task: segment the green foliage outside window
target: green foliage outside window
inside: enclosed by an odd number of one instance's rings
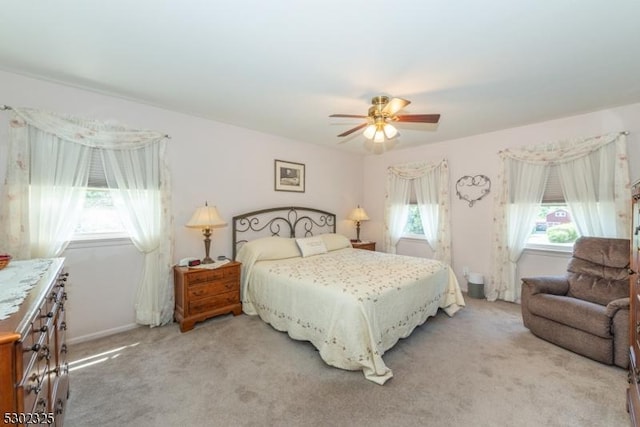
[[[424,232],[420,215],[419,210],[417,205],[410,205],[409,210],[407,222],[404,232],[408,234],[416,234],[423,235]]]
[[[550,243],[571,243],[575,241],[578,237],[578,233],[574,224],[572,223],[568,223],[550,227],[547,230],[547,237]]]

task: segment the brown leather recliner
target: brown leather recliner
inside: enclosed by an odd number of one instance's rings
[[[625,239],[587,237],[580,237],[574,244],[573,255],[568,265],[566,276],[541,276],[522,279],[521,309],[524,324],[532,333],[541,338],[572,351],[606,364],[627,368],[629,363],[629,281],[630,241]]]

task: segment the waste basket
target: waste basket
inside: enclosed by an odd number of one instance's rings
[[[468,296],[472,298],[485,299],[484,290],[484,280],[482,274],[478,273],[469,273],[468,278]]]

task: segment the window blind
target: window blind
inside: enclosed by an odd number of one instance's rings
[[[108,188],[107,184],[106,177],[99,149],[92,149],[91,152],[89,175],[87,187],[91,188]]]
[[[543,196],[542,203],[549,204],[564,204],[565,200],[561,184],[558,173],[558,167],[555,165],[551,165],[549,175],[547,180]]]

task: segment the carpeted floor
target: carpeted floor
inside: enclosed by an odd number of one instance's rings
[[[518,305],[502,302],[493,303],[467,298],[467,307],[451,318],[440,312],[385,354],[385,361],[395,375],[383,387],[366,380],[361,372],[344,371],[327,366],[309,343],[291,340],[285,333],[277,332],[257,318],[244,315],[218,317],[196,325],[195,330],[182,334],[175,324],[153,329],[141,328],[102,339],[71,346],[71,394],[65,418],[66,426],[337,426],[575,426],[628,426],[629,420],[625,405],[626,371],[597,363],[538,339],[523,327]]]

